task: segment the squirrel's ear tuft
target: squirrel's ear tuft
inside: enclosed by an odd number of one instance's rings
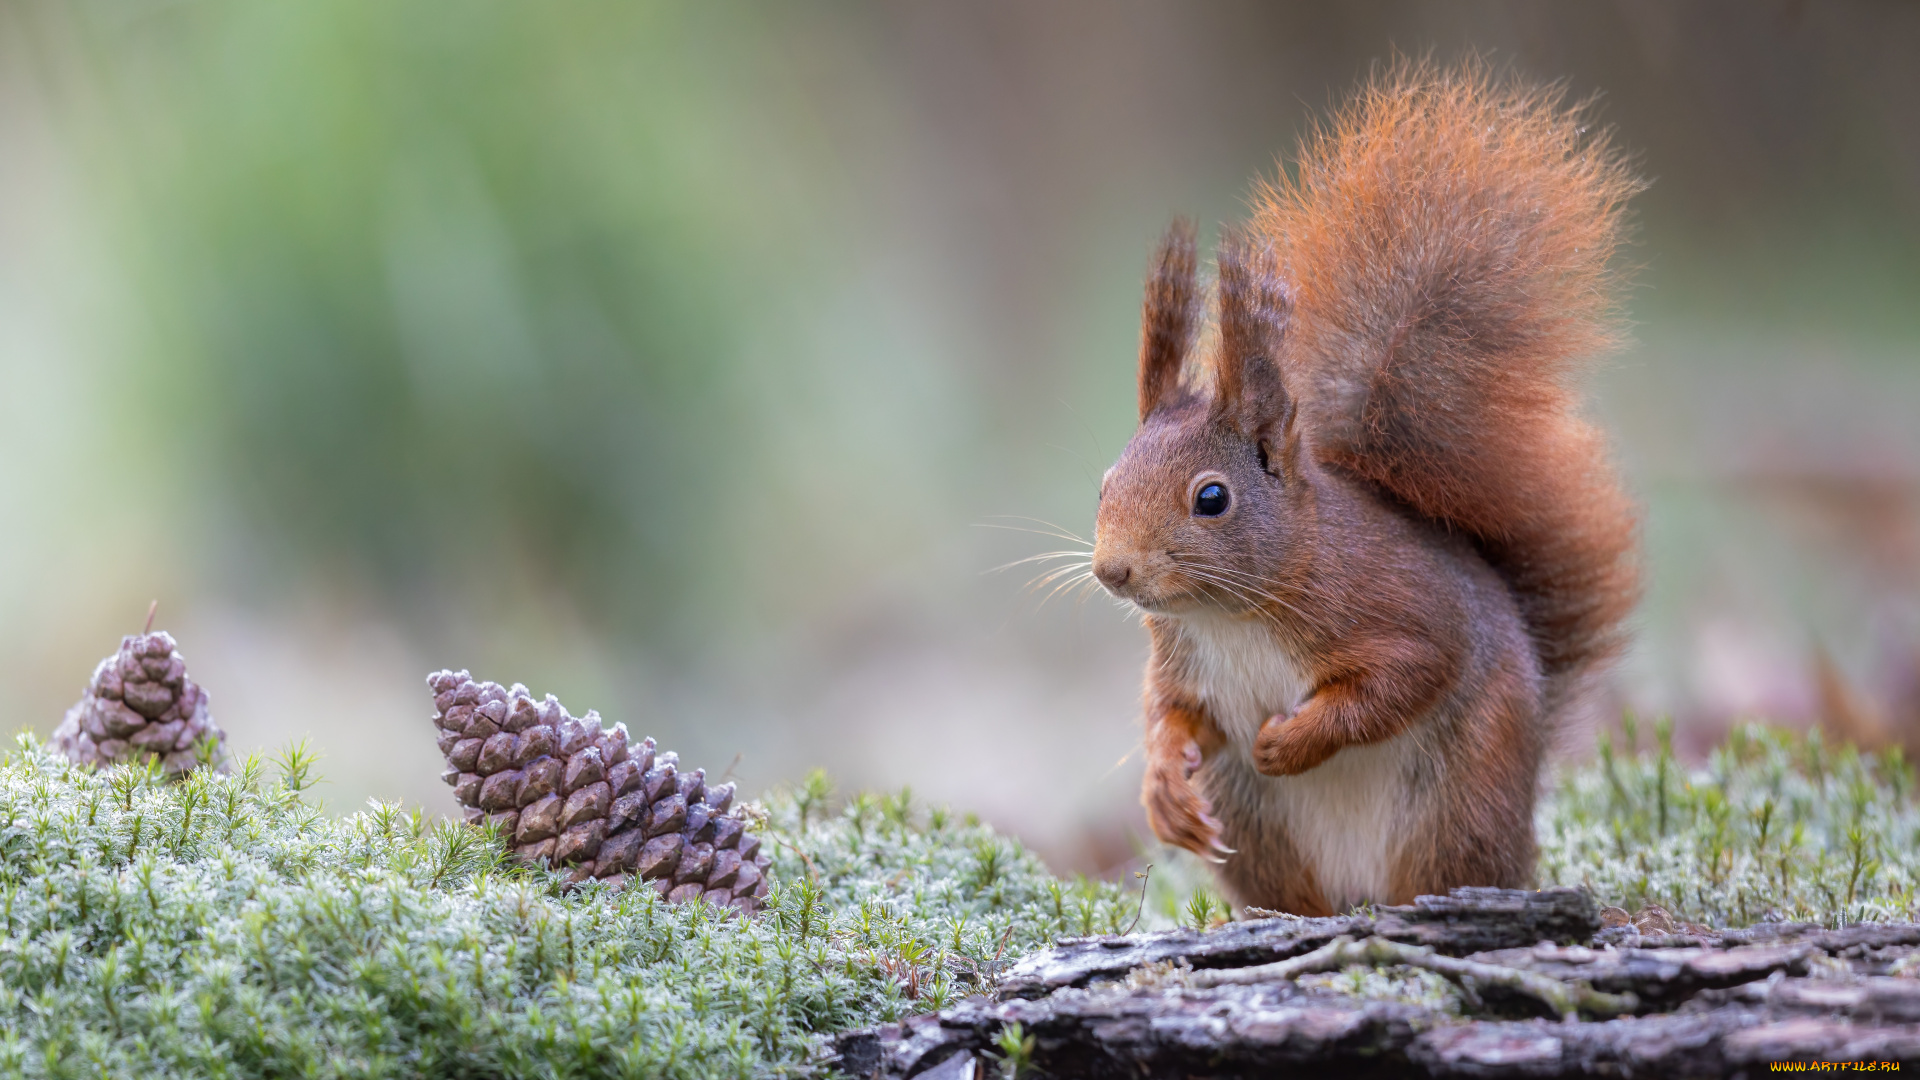
[[[1170,402],[1178,394],[1181,369],[1192,346],[1199,323],[1199,295],[1196,285],[1195,229],[1190,219],[1176,218],[1165,233],[1156,252],[1143,303],[1143,319],[1138,382],[1140,419],[1144,421],[1154,410]]]
[[[1271,472],[1290,471],[1299,448],[1295,403],[1282,378],[1282,351],[1293,306],[1291,292],[1281,278],[1272,251],[1237,229],[1224,234],[1217,256],[1220,335],[1213,414],[1259,444]]]

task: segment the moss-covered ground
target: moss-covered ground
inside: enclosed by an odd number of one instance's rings
[[[312,763],[297,751],[170,783],[139,769],[74,769],[28,738],[0,766],[0,1076],[723,1076],[809,1074],[831,1032],[936,1008],[989,985],[1000,967],[1054,937],[1223,918],[1192,863],[1157,852],[1153,879],[1104,883],[1058,879],[1010,838],[901,794],[834,800],[823,779],[768,798],[762,830],[777,860],[769,910],[749,921],[696,905],[668,906],[651,890],[565,889],[545,871],[506,864],[496,836],[386,804],[336,819],[306,798]],[[1634,910],[1657,903],[1681,919],[1727,925],[1781,917],[1831,922],[1914,917],[1920,833],[1906,764],[1755,727],[1737,732],[1701,771],[1681,768],[1660,731],[1603,743],[1596,761],[1565,776],[1540,809],[1541,881],[1588,885],[1602,902]],[[1373,983],[1357,973],[1322,980],[1364,994]]]
[[[1835,924],[1920,918],[1920,811],[1914,800],[1914,773],[1897,750],[1872,755],[1824,741],[1817,732],[1804,736],[1758,725],[1738,728],[1712,753],[1704,768],[1686,769],[1674,758],[1667,724],[1646,732],[1628,720],[1620,737],[1601,736],[1595,761],[1563,775],[1538,814],[1541,882],[1587,886],[1600,901],[1634,911],[1657,904],[1677,919],[1715,926],[1744,926],[1769,919]]]
[[[976,823],[913,806],[905,796],[857,796],[828,814],[821,782],[772,801],[764,831],[777,856],[770,909],[754,921],[723,917],[703,904],[669,906],[652,889],[570,891],[546,871],[506,865],[497,836],[384,804],[337,819],[304,798],[311,763],[296,751],[270,763],[251,757],[225,776],[201,771],[176,784],[139,769],[77,769],[28,738],[0,767],[0,1076],[732,1076],[805,1071],[825,1033],[937,1007],[985,985],[1001,965],[1057,935],[1125,930],[1138,907],[1117,885],[1060,881],[1014,842]]]

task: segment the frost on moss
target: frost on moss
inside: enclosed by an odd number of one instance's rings
[[[226,776],[197,771],[178,783],[130,766],[100,773],[71,766],[28,737],[0,765],[0,1076],[722,1076],[811,1073],[826,1034],[938,1007],[988,985],[999,968],[1057,936],[1122,931],[1159,909],[1202,925],[1220,914],[1190,866],[1161,852],[1151,887],[1058,880],[1012,840],[901,795],[857,795],[835,810],[823,779],[770,799],[764,836],[776,860],[769,910],[752,921],[661,901],[651,889],[567,891],[546,871],[507,865],[498,836],[383,804],[345,818],[328,817],[304,797],[311,762],[293,751],[270,767],[255,756]],[[1662,730],[1649,750],[1603,744],[1597,762],[1567,774],[1540,809],[1541,881],[1588,885],[1602,902],[1633,909],[1657,903],[1682,918],[1729,926],[1776,916],[1830,922],[1913,917],[1920,878],[1920,824],[1905,763],[1755,727],[1737,732],[1702,771],[1680,767]],[[1401,1000],[1451,1000],[1451,990],[1422,977],[1347,971],[1320,980],[1331,989]]]
[[[546,871],[506,866],[498,837],[387,805],[332,819],[303,797],[310,762],[291,752],[269,769],[255,756],[224,777],[201,771],[176,784],[129,766],[105,772],[77,769],[27,737],[0,766],[0,1075],[421,1076],[726,1076],[807,1072],[825,1033],[939,1006],[981,985],[1011,958],[1060,934],[1118,930],[1134,917],[1134,900],[1114,886],[1059,881],[1011,840],[896,797],[861,796],[829,816],[818,783],[769,808],[777,885],[766,914],[752,921],[722,917],[702,904],[668,905],[650,889],[565,891]]]
[[[1626,722],[1622,748],[1603,735],[1595,762],[1564,777],[1539,811],[1540,882],[1587,886],[1601,903],[1636,910],[1652,903],[1680,918],[1714,926],[1744,926],[1768,919],[1842,923],[1920,918],[1915,892],[1920,880],[1920,812],[1913,803],[1913,773],[1897,751],[1875,755],[1825,743],[1817,732],[1803,735],[1755,725],[1736,729],[1701,770],[1686,770],[1673,757],[1669,727],[1658,725],[1650,749],[1639,749],[1636,725]]]

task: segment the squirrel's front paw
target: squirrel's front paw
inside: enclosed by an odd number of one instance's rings
[[[1162,841],[1191,851],[1218,864],[1234,852],[1222,843],[1220,823],[1214,817],[1206,800],[1196,789],[1187,775],[1186,761],[1150,767],[1143,782],[1142,801],[1152,830]]]
[[[1304,711],[1291,717],[1276,715],[1266,720],[1257,735],[1252,750],[1252,760],[1257,771],[1267,776],[1291,776],[1307,771],[1321,764],[1341,749],[1341,744],[1326,736],[1321,728],[1305,717]]]

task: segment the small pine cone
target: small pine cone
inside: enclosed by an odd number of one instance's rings
[[[182,775],[200,764],[199,744],[211,739],[211,760],[217,764],[224,755],[224,734],[209,715],[206,692],[189,677],[172,635],[162,631],[124,637],[118,651],[97,665],[84,696],[68,711],[53,736],[54,745],[72,762],[103,767],[122,762],[158,758],[168,774]]]
[[[599,879],[621,884],[630,876],[651,882],[675,902],[699,897],[752,914],[770,891],[766,875],[770,859],[733,811],[734,785],[706,786],[704,769],[681,773],[676,753],[657,753],[653,738],[631,746],[623,723],[605,730],[596,711],[576,719],[551,695],[536,703],[525,687],[474,681],[467,671],[440,671],[427,678],[435,697],[439,745],[450,766],[444,774],[470,823],[496,822],[517,856],[556,867],[571,867],[571,881]]]

